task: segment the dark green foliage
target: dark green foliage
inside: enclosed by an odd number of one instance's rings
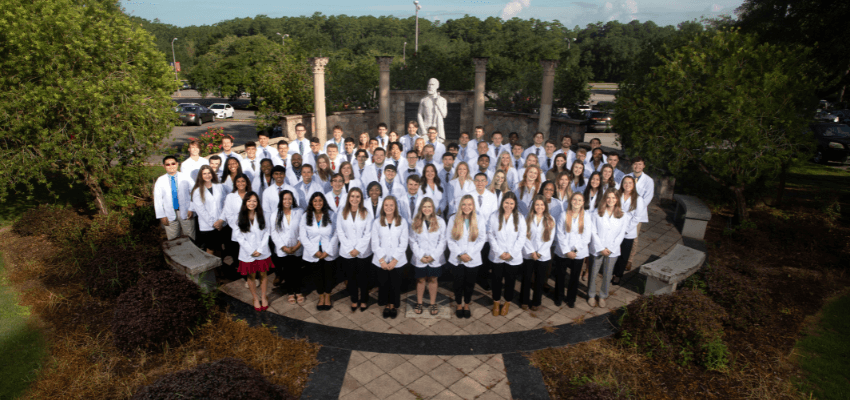
[[[245,364],[242,360],[235,358],[224,358],[214,362],[202,364],[194,368],[165,375],[152,384],[141,388],[131,399],[136,400],[172,400],[195,399],[218,400],[245,399],[258,400],[297,400],[285,387],[272,384],[259,372]]]
[[[103,298],[114,298],[118,296],[130,287],[136,284],[140,277],[151,272],[163,269],[165,265],[163,256],[160,249],[134,245],[123,245],[116,243],[111,243],[99,247],[92,257],[83,265],[83,269],[86,273],[85,285],[91,294]]]
[[[769,291],[761,285],[758,278],[746,276],[727,267],[717,265],[715,266],[706,266],[699,274],[704,284],[704,293],[727,311],[729,317],[727,322],[737,329],[745,330],[755,324],[761,323],[771,316],[773,310]]]
[[[82,238],[84,230],[89,226],[90,219],[69,208],[47,205],[40,205],[25,211],[21,216],[12,226],[12,231],[21,236],[30,236],[45,235],[51,240],[59,244],[77,242]]]
[[[696,290],[683,289],[667,295],[653,296],[644,296],[626,306],[626,313],[621,323],[621,330],[617,335],[624,345],[633,346],[653,357],[662,360],[674,361],[684,365],[694,363],[714,369],[720,369],[726,364],[716,361],[720,359],[725,360],[726,348],[722,342],[723,324],[728,318],[725,310],[716,304],[708,297]]]
[[[130,352],[140,348],[151,351],[160,351],[170,345],[176,345],[189,337],[193,329],[204,316],[205,310],[201,300],[201,293],[199,287],[180,274],[172,271],[156,271],[142,277],[136,286],[129,289],[118,297],[112,321],[112,331],[116,346],[123,351]]]

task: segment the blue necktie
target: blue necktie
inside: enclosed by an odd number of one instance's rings
[[[175,210],[179,210],[178,189],[175,176],[170,176],[171,188],[173,207]]]
[[[415,198],[414,196],[410,196],[410,212],[411,218],[414,214],[415,208]]]
[[[299,151],[300,149],[299,153],[301,154],[304,154],[303,142],[299,140]]]

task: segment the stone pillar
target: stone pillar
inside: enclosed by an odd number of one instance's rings
[[[559,64],[559,60],[540,60],[543,71],[542,88],[541,103],[539,109],[539,114],[538,131],[544,133],[544,139],[548,139],[550,134],[551,117],[553,98],[553,91],[555,70]]]
[[[323,146],[327,138],[327,122],[325,102],[324,73],[325,67],[329,61],[329,57],[315,57],[309,59],[313,70],[314,82],[314,111],[316,123],[312,134],[319,139]]]
[[[393,56],[376,56],[376,62],[378,63],[380,72],[379,87],[379,112],[378,123],[385,123],[389,128],[390,124],[390,67],[393,60]]]
[[[486,68],[489,58],[473,58],[473,62],[475,67],[474,92],[473,128],[474,126],[484,126],[485,87],[486,77]]]

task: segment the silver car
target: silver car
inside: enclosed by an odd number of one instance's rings
[[[193,105],[189,106],[183,106],[178,109],[179,118],[184,124],[201,126],[205,122],[215,122],[215,112],[201,105]]]

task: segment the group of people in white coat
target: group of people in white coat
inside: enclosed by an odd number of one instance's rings
[[[534,145],[525,150],[513,143],[501,144],[501,133],[492,133],[493,143],[484,142],[483,129],[476,128],[474,146],[465,132],[458,145],[442,146],[439,158],[432,152],[436,146],[430,142],[401,156],[402,146],[397,142],[387,142],[387,147],[357,148],[350,138],[343,139],[341,130],[322,148],[316,140],[302,141],[306,128],[296,125],[299,138],[294,146],[283,140],[273,149],[264,135],[246,145],[246,155],[239,157],[228,148],[204,162],[190,146],[190,156],[183,164],[192,170],[177,172],[177,158],[168,155],[163,161],[167,173],[157,180],[154,190],[156,213],[170,239],[182,233],[194,238],[198,246],[212,253],[230,254],[239,261],[237,272],[247,278],[256,311],[268,309],[268,274],[274,270],[281,281],[280,288],[292,304],[303,303],[311,290],[317,290],[319,311],[332,309],[331,292],[336,284],[337,267],[346,275],[351,312],[368,309],[371,286],[378,283],[378,303],[385,318],[397,318],[403,280],[411,274],[416,283],[415,313],[425,313],[424,297],[429,292],[428,313],[439,314],[436,298],[438,280],[446,270],[452,274],[456,317],[471,318],[470,305],[476,284],[484,277],[492,291],[493,315],[507,315],[520,280],[518,303],[525,309],[539,307],[550,270],[555,278],[554,304],[575,307],[579,280],[587,280],[588,304],[605,308],[611,282],[617,284],[626,269],[652,197],[653,180],[643,172],[644,161],[638,157],[631,158],[633,173],[626,175],[616,168],[620,156],[593,148],[587,162],[583,148],[573,153],[569,136],[565,137],[558,155],[539,133],[534,136]],[[420,143],[414,121],[408,127],[405,143]],[[538,164],[546,156],[548,169]],[[597,289],[598,273],[602,274],[601,288]],[[475,146],[478,157],[468,155]],[[585,266],[587,278],[580,277]]]

